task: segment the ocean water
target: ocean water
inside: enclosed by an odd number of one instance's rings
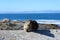
[[[60,13],[38,13],[40,14],[37,13],[33,14],[35,13],[28,14],[24,13],[26,14],[21,13],[19,14],[15,13],[17,14],[0,14],[0,19],[7,18],[12,19],[10,20],[15,19],[19,19],[23,20],[30,19],[41,19],[54,20],[60,20]]]
[[[0,14],[0,20],[5,19],[3,18],[7,18],[11,20],[23,20],[21,21],[29,19],[35,20],[40,23],[44,23],[51,24],[60,24],[60,13],[30,13],[32,14],[28,13],[24,13],[26,14],[22,13],[18,14],[19,13],[14,14],[10,13],[12,14]]]

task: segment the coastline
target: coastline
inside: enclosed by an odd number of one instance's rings
[[[19,30],[23,29],[23,28],[25,21],[17,20],[11,20],[6,18],[0,21],[0,30]],[[60,26],[56,24],[46,24],[38,23],[39,27],[38,31],[39,30],[43,30],[50,29],[60,29]]]

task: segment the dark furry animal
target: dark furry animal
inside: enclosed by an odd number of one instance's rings
[[[24,30],[28,32],[32,31],[36,31],[38,28],[39,27],[37,22],[34,20],[27,20],[24,25]]]

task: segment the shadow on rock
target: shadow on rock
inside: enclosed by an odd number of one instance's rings
[[[54,37],[54,34],[50,33],[50,30],[36,30],[38,31],[33,31],[33,32],[44,35],[51,37],[55,38]]]

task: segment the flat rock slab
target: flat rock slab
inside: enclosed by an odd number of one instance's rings
[[[26,32],[23,30],[0,30],[0,40],[60,40],[60,30],[54,30],[50,29],[52,30],[38,30],[34,32]]]

